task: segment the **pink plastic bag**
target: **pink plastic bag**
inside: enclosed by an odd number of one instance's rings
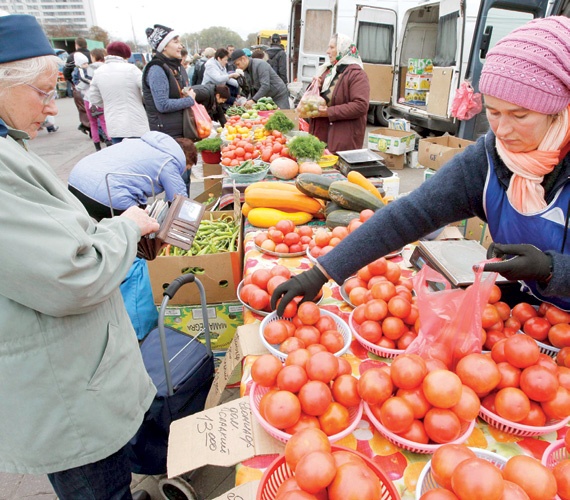
[[[319,116],[319,107],[326,106],[326,101],[320,94],[319,85],[319,81],[316,77],[308,87],[297,105],[296,110],[297,115],[301,118],[313,118]]]
[[[497,277],[497,273],[488,273],[483,280],[483,266],[478,266],[473,284],[465,289],[451,289],[448,281],[439,273],[425,264],[421,270],[413,279],[419,312],[420,330],[418,336],[408,347],[405,352],[409,354],[417,354],[426,359],[439,359],[445,363],[448,368],[453,369],[458,360],[468,354],[482,351],[482,338],[481,334],[483,309],[487,303],[493,286]],[[440,283],[444,284],[445,290],[435,291],[429,287],[428,282]]]
[[[475,93],[473,88],[469,82],[465,79],[461,84],[456,93],[452,103],[451,110],[452,116],[464,121],[472,118],[482,111],[482,99],[480,93]]]

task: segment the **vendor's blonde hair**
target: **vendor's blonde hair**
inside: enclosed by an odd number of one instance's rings
[[[32,84],[42,75],[46,73],[57,74],[61,60],[56,55],[46,55],[22,60],[5,63],[0,64],[0,93],[10,88],[28,83]]]

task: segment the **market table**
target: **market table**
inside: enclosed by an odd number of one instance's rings
[[[415,488],[422,469],[430,459],[432,455],[412,453],[396,446],[379,434],[364,413],[362,419],[352,434],[335,443],[341,446],[357,450],[369,457],[383,469],[394,483],[403,500],[415,499]],[[477,419],[476,425],[465,444],[495,452],[507,458],[524,453],[540,459],[548,445],[555,440],[563,437],[568,427],[536,438],[524,438],[505,433],[489,425],[481,419]],[[253,240],[257,231],[250,226],[244,241],[244,276],[259,268],[269,268],[278,263],[294,270],[309,269],[312,265],[308,257],[279,258],[260,253],[256,248]],[[264,470],[275,459],[276,455],[257,456],[238,465],[236,472],[236,486],[251,481],[260,479]],[[347,321],[352,308],[341,298],[339,286],[331,281],[324,288],[323,298],[319,306],[336,314]],[[357,341],[353,339],[350,349],[344,356],[351,364],[354,376],[358,376],[363,363],[376,364],[390,361],[367,352]],[[243,371],[240,387],[240,396],[247,396],[251,387],[251,367],[257,356],[247,356],[243,364]],[[404,248],[402,255],[392,259],[402,267],[404,275],[412,275],[407,259],[411,254],[413,245]],[[244,324],[258,323],[264,318],[244,308]]]

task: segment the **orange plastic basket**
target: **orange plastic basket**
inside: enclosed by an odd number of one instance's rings
[[[294,475],[286,463],[284,455],[279,455],[274,461],[265,471],[262,477],[257,491],[256,500],[274,500],[278,488],[285,480]],[[356,455],[366,462],[367,466],[376,474],[381,483],[381,496],[379,500],[396,500],[400,499],[397,489],[384,472],[372,461],[364,455],[354,450],[346,448],[340,446],[332,445],[332,451],[346,451]]]

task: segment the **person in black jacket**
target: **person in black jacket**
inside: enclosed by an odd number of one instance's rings
[[[75,88],[75,84],[73,82],[72,76],[75,66],[74,56],[75,52],[68,55],[68,57],[62,72],[66,81],[70,82],[73,93],[74,102],[78,110],[80,122],[78,129],[85,134],[90,134],[90,123],[86,112],[82,93]],[[87,47],[87,42],[85,38],[79,37],[75,41],[76,52],[84,54],[87,58],[89,63],[92,63],[90,53]]]
[[[225,115],[225,111],[223,106],[230,97],[230,91],[227,85],[221,85],[206,84],[202,85],[191,86],[195,93],[195,100],[204,106],[212,120],[219,122],[222,127],[224,126],[227,120]]]
[[[287,57],[282,44],[281,43],[281,39],[279,34],[275,33],[271,35],[271,47],[265,51],[268,57],[267,63],[268,62],[272,68],[283,81],[286,85],[288,83],[287,72]]]

